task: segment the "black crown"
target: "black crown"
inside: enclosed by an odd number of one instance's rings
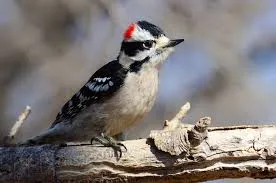
[[[137,25],[143,29],[144,29],[150,32],[153,36],[157,38],[163,35],[165,35],[162,29],[153,24],[150,23],[146,21],[142,20],[143,21],[139,21],[138,20]]]

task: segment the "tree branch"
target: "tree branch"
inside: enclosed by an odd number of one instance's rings
[[[150,182],[154,181],[159,182],[195,182],[219,179],[224,178],[235,178],[248,177],[264,179],[269,179],[276,178],[276,126],[271,125],[267,126],[250,126],[218,127],[208,128],[211,122],[211,118],[207,117],[202,118],[192,127],[187,128],[179,124],[190,108],[190,104],[186,103],[181,109],[177,115],[171,121],[165,121],[164,130],[155,130],[151,132],[150,138],[146,139],[123,141],[129,151],[123,153],[123,157],[119,159],[111,148],[92,145],[77,145],[64,147],[53,145],[47,145],[28,147],[0,147],[0,182],[66,182],[70,181],[87,182]]]
[[[208,139],[208,143],[218,147],[212,151],[206,143],[200,144],[200,153],[197,149],[191,158],[184,155],[174,156],[158,150],[150,139],[145,139],[125,141],[124,143],[128,149],[119,160],[115,157],[112,149],[107,147],[89,146],[77,146],[61,147],[48,145],[29,147],[6,147],[0,148],[0,182],[10,182],[14,181],[24,182],[45,181],[49,182],[62,181],[101,181],[105,180],[134,182],[137,181],[148,182],[152,181],[165,182],[173,181],[178,182],[194,182],[226,178],[235,178],[248,177],[266,179],[276,178],[276,157],[275,153],[276,145],[276,126],[266,127],[247,126],[246,128],[222,128],[209,132]]]

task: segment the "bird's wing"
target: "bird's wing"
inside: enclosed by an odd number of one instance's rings
[[[65,120],[69,120],[73,118],[79,114],[83,110],[88,107],[92,104],[102,102],[107,99],[111,97],[117,90],[123,86],[125,77],[126,77],[127,71],[117,60],[114,60],[105,65],[101,68],[95,72],[85,85],[68,101],[67,101],[58,114],[55,121],[52,124],[50,128],[54,127],[57,124]]]

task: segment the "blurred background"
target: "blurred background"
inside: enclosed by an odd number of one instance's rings
[[[161,129],[164,120],[172,118],[185,102],[190,101],[193,108],[184,122],[191,123],[206,115],[212,117],[214,126],[236,125],[243,124],[273,124],[276,120],[276,113],[274,107],[276,99],[276,0],[270,0],[159,0],[55,0],[0,0],[0,7],[0,138],[6,135],[18,116],[28,104],[32,107],[32,113],[24,124],[17,138],[22,140],[38,134],[47,129],[64,103],[83,85],[96,70],[109,61],[117,57],[125,28],[132,22],[143,19],[151,22],[159,26],[172,38],[184,38],[185,40],[169,58],[160,73],[160,88],[155,107],[144,121],[128,130],[127,139],[146,137],[151,129]]]
[[[161,129],[164,119],[171,119],[185,102],[190,101],[193,108],[184,122],[192,123],[201,117],[206,115],[212,117],[214,126],[236,125],[243,124],[273,124],[276,120],[276,113],[274,107],[276,99],[276,0],[270,0],[149,0],[33,0],[0,0],[0,7],[0,138],[7,134],[17,117],[24,109],[26,105],[32,106],[32,112],[17,137],[19,141],[38,134],[49,127],[61,107],[89,78],[96,70],[109,61],[117,57],[124,29],[132,22],[143,19],[151,22],[159,26],[172,38],[184,38],[185,40],[169,58],[160,73],[160,91],[154,108],[144,122],[137,125],[128,130],[126,137],[130,139],[142,137],[146,137],[151,129]]]

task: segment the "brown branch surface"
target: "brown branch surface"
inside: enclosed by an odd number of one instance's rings
[[[36,181],[51,182],[81,181],[86,182],[101,181],[105,180],[134,182],[138,181],[143,182],[149,182],[153,181],[160,182],[194,182],[226,178],[235,178],[248,177],[266,179],[276,178],[276,157],[275,153],[276,145],[276,126],[253,127],[247,126],[242,128],[220,128],[208,133],[208,143],[216,148],[210,149],[207,143],[202,143],[193,156],[187,157],[183,155],[173,156],[168,153],[157,150],[152,141],[145,139],[126,141],[124,143],[128,149],[119,160],[115,157],[112,149],[107,147],[91,146],[77,146],[61,147],[48,145],[29,147],[4,147],[0,148],[0,182],[32,182]]]

